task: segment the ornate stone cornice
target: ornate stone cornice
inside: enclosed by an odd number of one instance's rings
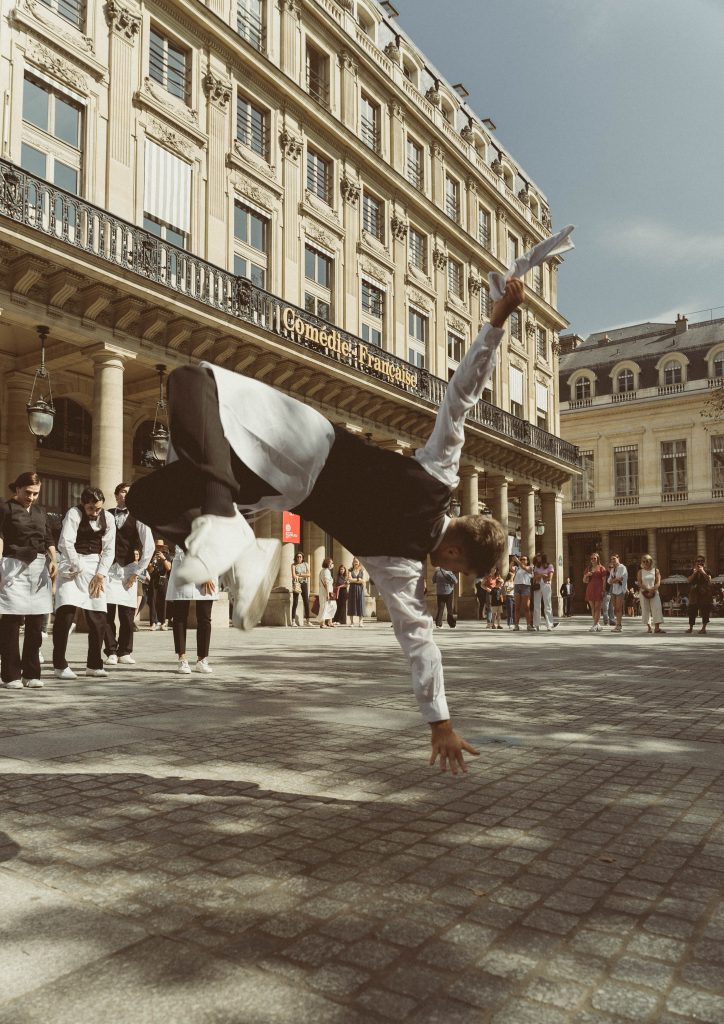
[[[471,178],[467,178],[465,183],[467,191],[477,196],[479,187],[478,182],[474,178],[470,177]]]
[[[434,302],[431,296],[425,294],[415,289],[410,289],[409,293],[409,299],[414,305],[419,306],[424,309],[429,310],[433,308]]]
[[[389,283],[389,273],[384,269],[369,259],[364,257],[360,259],[360,269],[369,276],[383,284]]]
[[[271,212],[276,208],[277,200],[273,193],[262,187],[250,178],[238,171],[231,174],[230,180],[233,188],[239,193],[246,196],[265,209]]]
[[[202,80],[202,86],[209,102],[223,110],[227,109],[231,99],[233,88],[231,83],[224,81],[218,77],[209,69]]]
[[[11,19],[21,23],[40,35],[42,39],[70,49],[72,54],[95,55],[94,41],[73,27],[47,6],[32,0],[21,0],[10,14]]]
[[[141,89],[134,94],[134,101],[138,104],[147,108],[156,114],[169,119],[174,127],[191,135],[198,144],[205,146],[207,141],[206,136],[199,128],[197,111],[189,107],[181,100],[166,92],[160,85],[146,76]]]
[[[430,142],[430,151],[432,158],[442,158],[444,153],[442,146],[436,141]]]
[[[141,15],[116,0],[107,0],[105,7],[106,20],[111,31],[116,33],[132,43],[140,31],[141,23]]]
[[[303,146],[302,141],[291,133],[285,127],[279,135],[280,147],[285,158],[295,163],[302,152]]]
[[[393,238],[399,241],[404,241],[407,236],[409,227],[408,222],[404,219],[395,215],[391,219],[390,225]]]
[[[492,171],[499,177],[502,177],[503,173],[503,166],[501,156],[499,153],[495,160],[491,162],[490,166]]]
[[[234,139],[232,151],[227,156],[227,164],[241,170],[250,168],[264,177],[267,181],[271,178],[277,183],[277,168],[237,139]]]
[[[288,11],[289,14],[297,18],[301,18],[301,5],[300,0],[278,0],[277,5],[280,12]]]
[[[313,220],[305,219],[303,225],[305,236],[316,241],[321,245],[329,250],[334,251],[339,247],[339,239],[331,234]]]
[[[146,130],[146,134],[161,143],[169,149],[189,160],[193,160],[198,154],[198,145],[192,142],[185,136],[174,130],[162,121],[148,114],[145,118],[143,123]]]
[[[356,205],[359,199],[361,190],[360,185],[346,175],[341,178],[340,185],[340,190],[344,201],[353,206]]]
[[[337,230],[341,228],[339,216],[331,206],[308,189],[305,189],[302,205],[310,209],[313,215],[317,216],[334,225]]]

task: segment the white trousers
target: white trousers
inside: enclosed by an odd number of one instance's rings
[[[546,624],[549,629],[553,628],[553,620],[551,598],[552,588],[550,583],[541,582],[538,590],[533,591],[533,622],[534,628],[539,628],[541,619],[541,604],[542,606]]]
[[[653,598],[646,598],[642,592],[640,592],[641,611],[643,623],[647,626],[652,619],[654,625],[661,625],[663,622],[663,614],[660,596],[657,590]]]

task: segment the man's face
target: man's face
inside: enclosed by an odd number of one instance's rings
[[[97,502],[90,502],[83,505],[84,512],[89,520],[97,520],[100,512],[103,508],[103,504],[102,500]]]
[[[31,507],[31,505],[37,501],[40,493],[40,485],[28,485],[28,486],[17,489],[16,495],[17,501],[26,509]]]
[[[119,489],[115,496],[116,496],[117,507],[124,508],[126,503],[126,498],[129,488],[124,486],[123,488]]]

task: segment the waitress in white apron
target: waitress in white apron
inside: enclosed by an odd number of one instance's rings
[[[138,601],[137,582],[144,574],[154,552],[154,539],[150,528],[133,517],[126,507],[125,500],[129,487],[128,483],[120,483],[115,489],[116,506],[107,513],[113,517],[116,529],[114,559],[106,581],[107,619],[105,630],[104,645],[107,666],[136,664],[133,655],[133,626]],[[118,612],[119,626],[118,637],[115,628],[116,611]]]
[[[53,661],[55,677],[63,679],[74,679],[77,675],[69,668],[66,656],[67,644],[71,626],[78,608],[84,609],[88,628],[87,676],[107,676],[102,659],[102,645],[105,631],[107,602],[106,591],[106,579],[115,555],[115,524],[112,516],[103,509],[104,495],[100,489],[88,487],[81,493],[79,505],[69,509],[63,521],[59,543],[58,579],[53,634]]]
[[[213,603],[218,598],[219,578],[209,580],[203,584],[183,583],[179,580],[179,570],[187,553],[178,545],[173,560],[166,595],[167,602],[173,601],[172,624],[175,651],[178,657],[177,673],[190,674],[192,670],[187,657],[186,648],[187,625],[191,601],[196,601],[196,618],[197,622],[196,637],[197,658],[193,671],[208,674],[213,673],[208,661],[211,633],[211,619]]]
[[[15,496],[0,505],[0,633],[1,677],[3,686],[8,689],[41,688],[40,650],[45,616],[52,610],[52,581],[57,571],[55,546],[45,512],[37,503],[41,488],[41,480],[35,472],[25,472],[10,486]],[[20,628],[24,621],[25,627],[22,656],[19,643]]]

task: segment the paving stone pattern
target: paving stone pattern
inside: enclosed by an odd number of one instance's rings
[[[401,1021],[419,1024],[587,1024],[724,1022],[724,627],[715,621],[710,637],[686,637],[679,622],[662,638],[641,635],[639,622],[626,623],[622,636],[591,636],[578,618],[550,635],[484,631],[472,623],[436,632],[445,657],[451,706],[461,731],[479,741],[481,752],[464,778],[444,777],[427,766],[427,735],[412,702],[406,670],[388,625],[336,630],[258,629],[248,635],[219,631],[212,639],[213,676],[176,676],[170,634],[137,633],[137,667],[113,671],[107,680],[48,681],[43,691],[0,691],[0,940],[3,951],[0,1024],[162,1024],[311,1024]],[[70,657],[82,660],[85,637],[73,637]]]

